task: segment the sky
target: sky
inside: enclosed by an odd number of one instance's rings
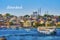
[[[10,14],[18,16],[22,16],[27,14],[30,15],[34,12],[32,11],[38,11],[41,7],[41,13],[39,14],[44,15],[48,10],[48,14],[49,14],[53,15],[51,14],[56,15],[60,15],[60,0],[0,0],[0,14],[10,13]]]

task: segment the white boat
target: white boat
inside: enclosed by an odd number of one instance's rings
[[[48,27],[50,28],[46,27],[39,27],[37,28],[38,32],[45,34],[50,34],[55,33],[56,29],[55,27]]]

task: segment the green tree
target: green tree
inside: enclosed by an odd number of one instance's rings
[[[28,15],[24,15],[24,17],[28,19],[30,16]]]
[[[6,17],[8,16],[12,16],[8,13],[6,13]]]
[[[24,15],[24,17],[31,17],[28,15]]]
[[[44,14],[44,17],[47,17],[47,14]]]
[[[11,18],[15,16],[8,13],[6,13],[5,17],[8,18],[6,17]]]
[[[51,18],[51,15],[47,14],[44,14],[44,17],[49,17],[50,16]]]

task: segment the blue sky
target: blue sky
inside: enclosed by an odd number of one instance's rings
[[[35,11],[39,9],[40,7],[41,9],[41,15],[45,14],[45,13],[47,10],[49,14],[58,15],[60,15],[60,0],[0,0],[0,14],[1,14],[9,13],[13,15],[19,16],[27,14],[29,14],[29,15],[33,13],[33,11]],[[7,9],[8,5],[9,6],[12,7],[10,6],[14,7],[18,6],[19,7],[23,7],[19,9]]]

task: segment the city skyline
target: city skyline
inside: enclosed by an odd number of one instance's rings
[[[18,16],[29,14],[30,16],[33,12],[34,11],[38,11],[41,7],[41,15],[45,14],[47,10],[49,14],[58,15],[60,15],[60,0],[0,0],[0,14],[10,13],[10,14]]]

